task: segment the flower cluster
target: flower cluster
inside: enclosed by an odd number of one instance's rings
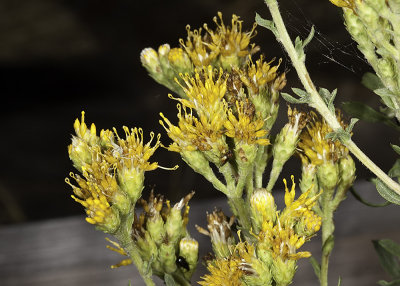
[[[73,199],[85,206],[88,222],[97,226],[107,232],[114,233],[118,228],[121,215],[126,215],[141,195],[144,179],[144,173],[158,168],[157,162],[152,163],[148,161],[160,144],[159,134],[154,145],[151,144],[155,136],[152,132],[149,143],[143,143],[143,130],[136,128],[130,130],[124,126],[125,139],[120,138],[116,130],[102,130],[98,137],[94,123],[89,129],[85,122],[84,111],[80,122],[77,118],[74,125],[76,135],[72,137],[72,144],[68,146],[69,155],[76,169],[82,173],[81,175],[71,173],[71,177],[76,181],[77,185],[72,184],[67,177],[66,182],[72,186],[74,194]]]
[[[333,208],[336,209],[339,204],[346,196],[346,192],[352,184],[355,178],[355,164],[349,153],[348,149],[338,140],[333,141],[326,136],[333,131],[324,120],[313,112],[310,112],[308,116],[308,123],[300,136],[300,141],[298,144],[298,153],[302,162],[302,180],[300,186],[303,192],[313,187],[315,193],[321,187],[324,191],[323,198],[327,197]],[[347,127],[342,119],[340,112],[336,112],[338,120],[341,124],[343,129]]]
[[[295,198],[295,183],[292,175],[292,186],[289,191],[285,181],[285,201],[286,207],[282,212],[278,211],[272,194],[264,189],[259,189],[254,192],[250,200],[252,227],[250,234],[253,238],[252,243],[246,241],[242,243],[242,233],[238,232],[240,242],[236,243],[230,228],[232,224],[227,219],[219,210],[209,215],[208,224],[209,232],[200,228],[201,232],[209,235],[211,239],[216,254],[215,258],[209,261],[207,265],[210,273],[203,277],[202,285],[287,285],[291,282],[296,269],[296,260],[312,255],[308,251],[298,252],[296,251],[321,228],[321,217],[315,213],[312,209],[321,194],[311,195],[311,189]]]

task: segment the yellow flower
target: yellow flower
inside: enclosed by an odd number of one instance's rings
[[[275,66],[271,66],[271,64],[274,60],[267,62],[264,61],[264,57],[262,54],[259,58],[254,64],[250,56],[248,64],[247,70],[239,70],[240,77],[243,82],[254,94],[258,93],[260,89],[265,88],[269,85],[269,86],[273,86],[273,83],[279,79],[279,83],[276,90],[279,91],[285,86],[286,82],[285,77],[285,73],[282,73],[284,81],[278,77],[277,71],[280,65],[281,61]]]
[[[222,70],[218,71],[214,70],[210,65],[201,71],[196,71],[194,77],[190,77],[189,75],[181,76],[186,84],[181,86],[187,96],[187,99],[176,98],[170,97],[180,102],[178,105],[178,117],[179,121],[178,126],[174,126],[161,112],[160,114],[168,127],[161,120],[160,122],[166,130],[169,137],[175,142],[169,146],[169,150],[179,152],[183,150],[190,151],[198,150],[203,151],[207,151],[213,148],[219,149],[217,145],[223,135],[223,126],[226,119],[226,103],[223,98],[226,92],[226,79],[224,79]],[[193,115],[193,111],[197,112],[197,117]]]
[[[318,166],[325,162],[337,162],[341,158],[348,156],[348,150],[345,146],[341,144],[339,140],[333,141],[329,139],[326,139],[326,135],[333,131],[326,122],[326,121],[314,112],[310,112],[308,118],[308,123],[301,133],[298,145],[300,152],[309,158],[312,164]],[[338,120],[341,124],[343,129],[346,129],[346,124],[342,121],[340,111],[337,115]]]
[[[213,63],[217,57],[219,53],[219,49],[210,45],[207,40],[202,34],[202,29],[195,30],[191,31],[190,25],[187,25],[186,28],[188,34],[186,42],[182,39],[178,40],[189,56],[195,67],[200,67],[207,66]]]
[[[231,257],[233,258],[228,258],[218,259],[208,263],[207,268],[210,273],[202,277],[203,281],[197,282],[201,285],[206,286],[240,286],[244,284],[241,282],[241,278],[244,274],[244,271],[240,270],[241,260],[235,257]]]
[[[238,102],[237,100],[236,105],[238,114],[238,118],[234,115],[232,110],[228,110],[228,120],[226,120],[224,125],[226,129],[226,136],[234,138],[238,141],[241,141],[249,145],[253,144],[266,145],[270,144],[269,140],[263,137],[268,133],[267,130],[263,129],[264,124],[264,120],[259,117],[254,115],[248,107],[247,100],[246,102],[242,101]]]
[[[256,236],[259,241],[260,247],[270,252],[274,259],[280,258],[282,261],[291,260],[296,260],[312,255],[308,252],[296,252],[321,226],[321,218],[312,211],[312,209],[321,193],[310,197],[311,189],[301,195],[295,201],[295,187],[294,178],[292,175],[292,187],[289,191],[285,179],[285,201],[286,207],[282,213],[277,212],[276,221],[264,219],[260,232]]]
[[[250,45],[250,40],[257,34],[255,29],[258,24],[254,23],[252,29],[248,32],[242,32],[242,23],[237,15],[233,14],[231,22],[233,26],[225,26],[224,21],[223,23],[222,13],[218,11],[218,18],[214,17],[213,19],[217,26],[217,28],[215,32],[209,29],[205,23],[204,27],[210,35],[212,42],[209,44],[215,49],[219,49],[222,56],[226,56],[235,55],[244,58],[250,54],[254,53],[259,49],[255,47],[255,43]]]
[[[339,7],[348,8],[352,9],[353,10],[354,10],[355,4],[355,0],[330,0],[330,2]]]

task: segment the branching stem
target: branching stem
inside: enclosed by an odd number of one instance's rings
[[[304,62],[299,56],[287,31],[279,10],[277,0],[264,0],[270,11],[279,37],[276,39],[281,42],[287,52],[298,75],[305,89],[310,96],[310,101],[309,105],[317,110],[333,130],[335,132],[341,130],[341,126],[336,117],[329,109],[319,94],[310,77]],[[400,185],[393,180],[362,152],[354,142],[349,138],[343,138],[342,142],[365,166],[387,185],[387,186],[400,195]]]

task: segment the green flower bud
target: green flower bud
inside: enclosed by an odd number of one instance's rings
[[[135,240],[136,244],[139,249],[141,256],[144,261],[150,261],[152,258],[155,262],[158,255],[158,247],[154,241],[149,233],[150,232],[145,232],[143,237],[142,237],[138,235],[134,235]]]
[[[174,69],[177,74],[181,73],[185,74],[186,73],[190,73],[193,69],[192,63],[189,57],[185,51],[181,48],[174,48],[169,51],[168,56],[168,60],[173,69]]]
[[[165,78],[168,79],[173,80],[175,76],[175,73],[171,66],[169,62],[168,57],[170,51],[170,47],[169,44],[164,44],[160,46],[158,50],[159,60],[162,70],[163,73]]]
[[[147,220],[146,224],[146,228],[156,245],[160,245],[162,242],[165,235],[164,221],[159,213],[160,212],[152,212],[153,209],[151,209],[150,217]]]
[[[262,226],[262,223],[266,221],[269,222],[274,222],[276,218],[276,205],[272,194],[265,189],[257,189],[252,195],[250,199],[250,205],[252,217],[252,221],[255,233],[259,232]]]
[[[183,224],[183,220],[181,212],[181,210],[184,204],[183,205],[183,200],[180,200],[182,201],[174,205],[167,217],[165,224],[165,229],[169,242],[173,244],[177,244],[180,238],[184,235],[185,229]]]
[[[138,168],[129,168],[123,167],[120,169],[118,169],[118,182],[121,189],[128,195],[134,205],[139,198],[140,198],[142,191],[144,187],[143,185],[144,183],[144,172],[139,170]]]
[[[83,140],[81,138],[73,136],[72,140],[72,144],[68,146],[68,148],[69,156],[72,161],[74,166],[78,171],[82,172],[82,167],[89,163],[89,166],[92,162],[92,156],[89,145]]]
[[[181,256],[187,262],[189,270],[184,267],[181,267],[181,271],[183,272],[186,279],[190,280],[191,277],[196,268],[198,260],[198,251],[199,245],[197,241],[189,237],[184,237],[184,238],[180,240],[179,247],[179,256]],[[179,267],[179,262],[178,265]]]
[[[112,199],[113,205],[116,206],[122,215],[127,215],[131,208],[131,202],[127,195],[125,193],[118,191],[120,192],[115,192]]]
[[[331,161],[326,161],[317,167],[317,174],[319,185],[322,189],[325,194],[330,194],[333,192],[339,181],[339,171],[338,164],[336,164]]]
[[[292,282],[296,269],[296,261],[294,260],[289,260],[283,261],[282,258],[278,257],[273,261],[272,270],[273,279],[275,280],[276,284],[276,286],[284,286],[288,285]]]
[[[347,188],[352,185],[355,179],[355,172],[356,170],[355,163],[351,156],[346,156],[345,158],[341,158],[339,161],[339,167],[341,182],[340,180],[339,185],[347,186]]]
[[[92,217],[88,217],[86,219],[88,222],[93,224],[93,221],[97,221],[95,225],[97,229],[102,231],[106,233],[113,234],[116,232],[120,225],[120,218],[119,213],[117,209],[113,207],[111,207],[109,212],[108,213],[107,211],[102,220],[104,220],[102,222],[98,222],[96,218],[96,216]],[[91,212],[94,212],[91,210],[86,210],[88,216],[89,216]]]
[[[160,82],[164,79],[164,75],[163,75],[161,66],[157,52],[152,48],[147,48],[141,51],[140,58],[142,64],[153,78],[158,82]]]
[[[230,55],[223,56],[225,55],[220,55],[219,60],[220,63],[223,69],[228,71],[229,72],[231,71],[232,67],[238,67],[240,64],[240,58],[236,55],[238,54],[230,54]]]
[[[175,245],[171,243],[165,244],[164,243],[159,246],[159,254],[158,259],[160,262],[165,273],[172,273],[176,271],[177,270],[175,250]]]
[[[303,163],[302,168],[302,175],[299,186],[302,193],[307,192],[310,188],[314,188],[313,189],[310,194],[310,196],[315,196],[318,192],[318,187],[317,174],[316,176],[317,169],[315,165],[311,163],[308,162],[308,158],[307,160],[306,158],[304,162],[302,158]]]

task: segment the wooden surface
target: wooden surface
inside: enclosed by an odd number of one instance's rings
[[[105,248],[106,243],[104,234],[95,230],[92,226],[85,222],[83,217],[79,216],[33,223],[0,227],[0,286],[47,286],[94,285],[98,286],[107,285],[127,285],[130,279],[132,285],[144,285],[133,268],[129,266],[111,270],[109,266],[120,261],[121,257]],[[388,278],[381,269],[371,242],[372,239],[391,238],[400,243],[400,207],[390,206],[383,208],[370,208],[359,203],[351,196],[342,204],[336,214],[336,242],[330,266],[330,277],[331,285],[337,285],[337,280],[340,274],[342,278],[342,285],[377,285],[376,281]],[[194,229],[194,224],[205,226],[205,211],[212,211],[214,206],[225,208],[223,200],[195,202],[191,206],[189,223],[191,234],[200,242],[202,256],[210,250],[210,244],[207,237],[199,234]],[[293,285],[318,285],[308,260],[304,259],[300,261]],[[357,183],[357,189],[367,197],[372,200],[376,199],[375,190],[368,183]],[[308,242],[304,248],[312,251],[315,256],[319,256],[320,243],[317,237]],[[200,264],[198,270],[195,274],[193,281],[197,281],[206,269]],[[282,205],[282,193],[278,193],[278,205]],[[163,285],[159,279],[156,285]]]

